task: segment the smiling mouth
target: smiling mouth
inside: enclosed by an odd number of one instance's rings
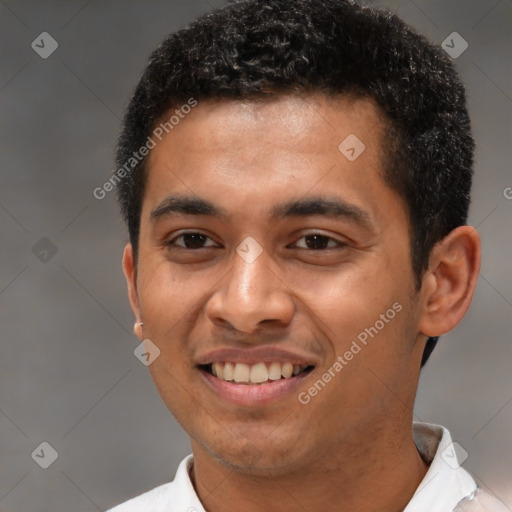
[[[235,384],[248,385],[262,385],[281,380],[290,379],[311,372],[315,366],[311,365],[301,365],[288,362],[283,363],[274,361],[270,363],[261,362],[255,364],[251,364],[231,362],[219,362],[203,365],[198,365],[200,369],[221,380]]]

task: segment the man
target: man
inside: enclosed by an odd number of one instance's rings
[[[469,308],[480,267],[480,240],[475,229],[467,225],[474,147],[463,87],[447,57],[393,15],[341,0],[248,0],[212,12],[167,38],[153,54],[129,105],[118,147],[118,195],[131,238],[122,260],[135,321],[135,333],[144,342],[153,380],[166,405],[190,437],[192,452],[179,466],[175,480],[114,508],[111,512],[272,512],[276,511],[447,512],[457,510],[500,510],[456,461],[449,432],[442,426],[413,422],[413,407],[420,371],[439,337],[456,326]]]

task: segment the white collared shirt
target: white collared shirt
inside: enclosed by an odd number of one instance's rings
[[[509,510],[501,502],[478,488],[473,478],[460,466],[464,453],[460,445],[454,444],[447,429],[438,425],[415,422],[413,426],[414,440],[418,450],[430,467],[411,500],[403,512],[500,512]],[[189,455],[180,462],[174,481],[160,486],[111,509],[106,512],[205,512],[192,484],[189,473],[193,463],[193,455]]]

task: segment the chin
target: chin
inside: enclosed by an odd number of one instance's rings
[[[266,477],[283,475],[288,473],[294,469],[300,467],[303,454],[299,454],[295,449],[289,446],[283,446],[279,449],[271,442],[266,443],[266,447],[262,449],[249,441],[240,446],[222,449],[219,447],[209,447],[208,452],[211,457],[224,466],[238,473],[249,475]]]

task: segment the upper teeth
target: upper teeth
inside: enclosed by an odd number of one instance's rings
[[[278,380],[282,378],[288,378],[299,373],[305,369],[308,365],[293,364],[288,362],[285,363],[273,362],[269,364],[262,362],[251,365],[243,363],[221,362],[216,362],[212,364],[212,373],[219,378],[228,381],[234,381],[237,383],[262,383],[271,380]]]

